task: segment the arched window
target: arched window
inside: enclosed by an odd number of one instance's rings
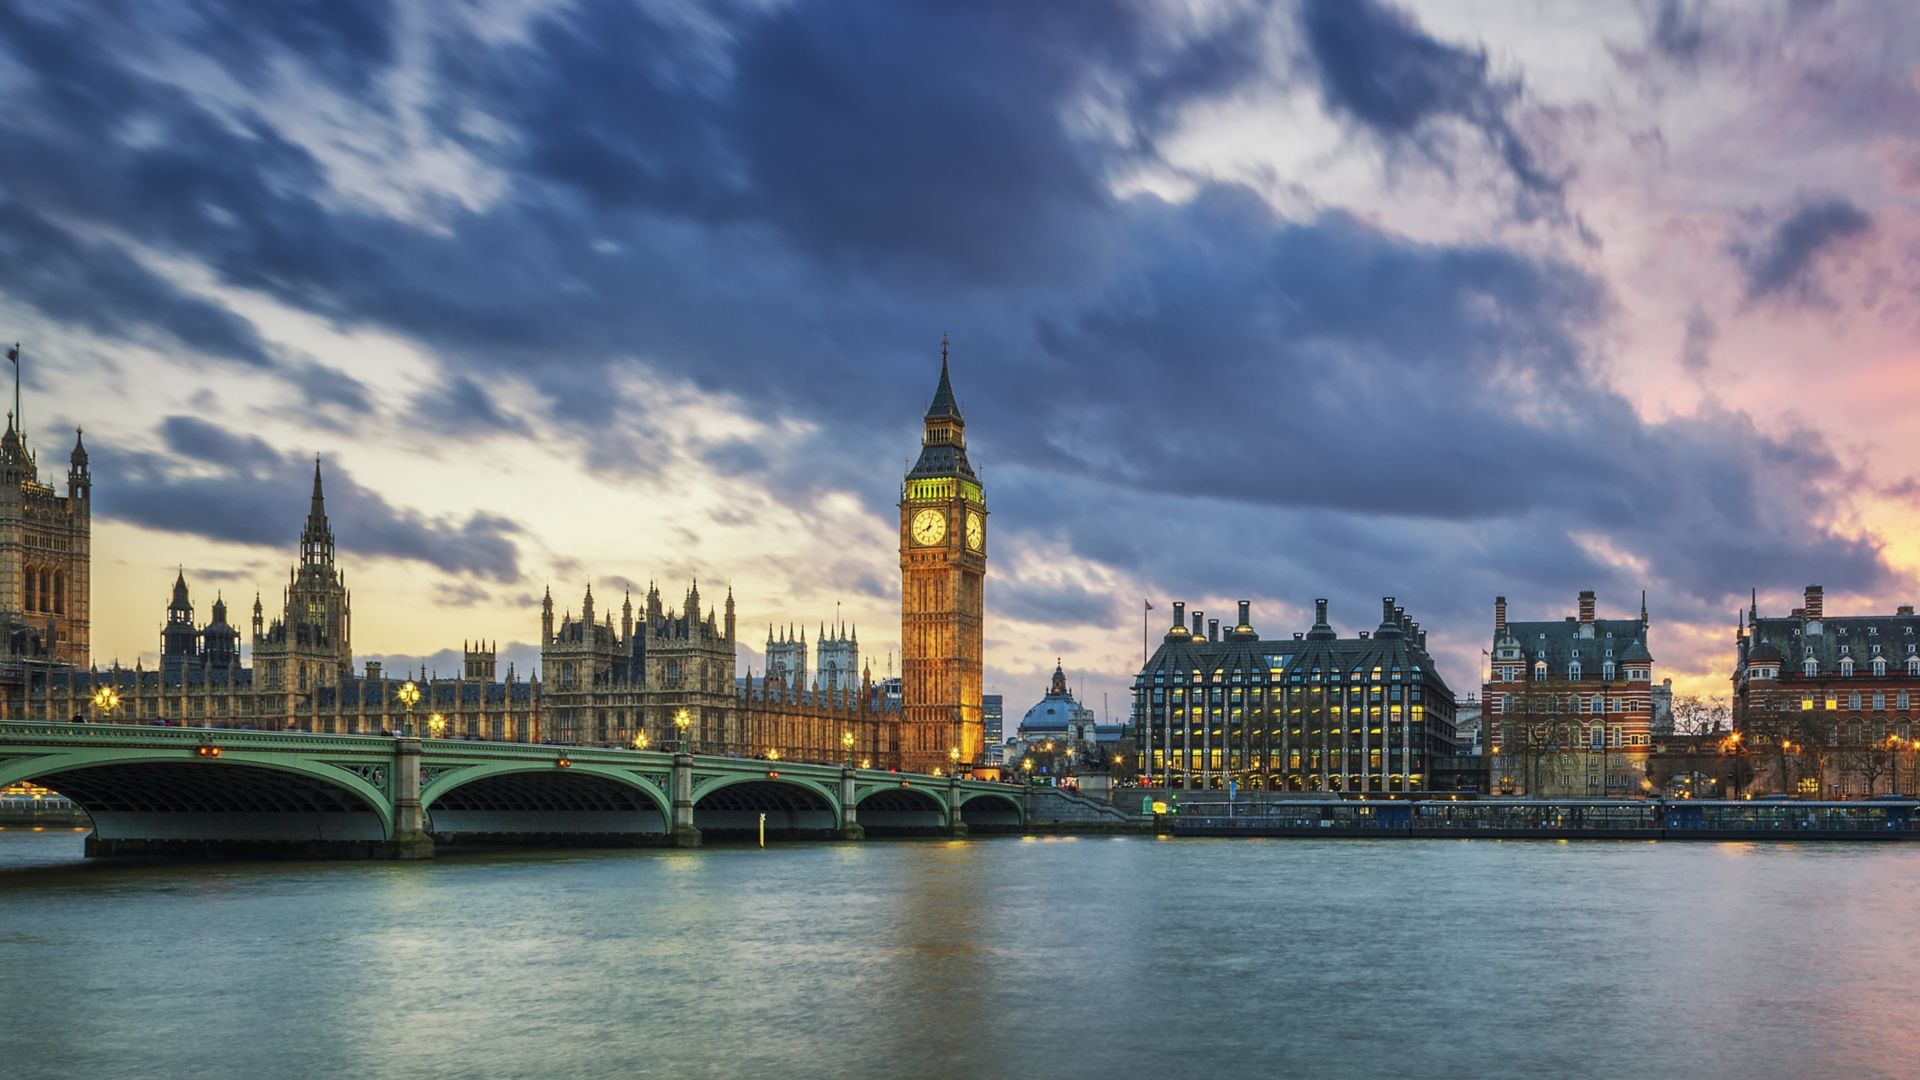
[[[65,602],[66,586],[66,580],[64,572],[58,572],[54,575],[53,610],[58,614],[65,614],[66,610]]]
[[[1901,711],[1909,710],[1909,693],[1905,690],[1897,691],[1896,708]]]
[[[1885,710],[1886,704],[1886,696],[1884,691],[1880,690],[1875,690],[1872,696],[1872,707],[1877,712]]]
[[[1579,659],[1573,659],[1569,665],[1568,676],[1570,680],[1577,681],[1582,678],[1582,667]]]
[[[23,576],[23,609],[30,612],[39,610],[38,605],[38,574],[36,569],[32,567],[27,567]]]
[[[1857,710],[1861,708],[1861,695],[1859,691],[1850,691],[1848,708],[1852,710]]]

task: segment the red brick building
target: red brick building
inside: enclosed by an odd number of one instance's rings
[[[1488,676],[1481,696],[1485,714],[1483,743],[1489,756],[1491,790],[1495,793],[1542,796],[1635,797],[1645,794],[1645,762],[1650,749],[1654,691],[1644,593],[1638,618],[1598,619],[1594,591],[1579,593],[1576,613],[1557,621],[1508,621],[1506,597],[1495,599],[1493,645]]]
[[[1754,599],[1736,635],[1736,665],[1732,676],[1735,725],[1754,764],[1754,790],[1829,797],[1915,790],[1913,729],[1920,700],[1920,619],[1911,605],[1900,606],[1891,614],[1826,617],[1822,586],[1806,586],[1803,606],[1782,617],[1761,617]]]

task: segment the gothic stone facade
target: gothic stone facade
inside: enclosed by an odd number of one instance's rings
[[[684,737],[694,752],[832,762],[852,758],[882,768],[900,767],[899,713],[865,671],[858,684],[807,683],[805,643],[775,653],[781,670],[756,680],[750,672],[736,679],[736,605],[730,589],[720,610],[704,609],[696,581],[677,609],[666,606],[656,585],[651,585],[637,612],[630,596],[623,599],[618,627],[610,612],[598,617],[590,586],[584,593],[578,617],[567,611],[556,622],[550,590],[542,605],[543,721],[547,739],[568,743],[631,745],[640,738],[655,749],[677,746],[682,736],[675,719],[684,710],[690,723]],[[858,663],[844,645],[821,641],[822,666]],[[855,737],[850,754],[842,739],[849,732]]]

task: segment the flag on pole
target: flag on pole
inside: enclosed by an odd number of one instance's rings
[[[16,345],[9,349],[7,353],[8,360],[16,365],[18,364],[19,350],[19,345],[17,342]]]
[[[1145,610],[1149,611],[1154,610],[1154,608],[1150,601],[1145,601]]]

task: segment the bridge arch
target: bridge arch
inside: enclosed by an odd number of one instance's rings
[[[766,815],[767,836],[784,838],[828,838],[840,824],[840,804],[836,793],[820,782],[802,775],[770,775],[778,770],[711,776],[693,786],[693,823],[703,836],[716,839],[742,839],[758,834],[761,813]]]
[[[941,792],[929,786],[898,782],[890,784],[867,786],[857,797],[857,819],[866,833],[875,836],[929,834],[945,832],[950,826],[950,810]]]
[[[422,790],[422,808],[427,813],[429,831],[439,840],[480,839],[502,841],[560,836],[634,840],[663,837],[669,832],[670,800],[652,781],[616,766],[576,762],[564,769],[549,761],[504,761],[461,767],[436,777]]]
[[[345,768],[288,754],[223,748],[219,758],[203,758],[179,748],[88,748],[0,760],[0,787],[29,779],[63,794],[88,812],[96,827],[90,842],[159,849],[216,843],[238,845],[336,844],[343,842],[379,842],[393,839],[392,811],[386,792]]]
[[[1025,809],[1021,800],[1010,793],[991,791],[968,791],[960,796],[960,816],[970,833],[1021,832],[1025,825]]]

